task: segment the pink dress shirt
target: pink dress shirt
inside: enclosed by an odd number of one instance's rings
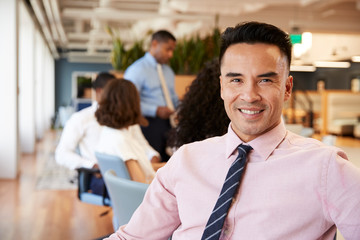
[[[337,227],[346,240],[360,240],[360,170],[347,160],[346,154],[336,147],[328,146],[314,139],[304,138],[286,130],[283,122],[272,130],[248,143],[253,149],[248,156],[248,163],[238,192],[229,211],[220,240],[231,239],[235,240],[244,239],[258,240],[263,239],[296,239],[300,240],[309,239],[313,240],[317,239],[332,240]],[[207,221],[216,202],[229,167],[237,155],[236,147],[242,142],[233,131],[230,124],[228,134],[183,146],[177,151],[166,165],[158,171],[146,194],[143,202],[127,225],[121,226],[117,232],[111,235],[108,239],[130,239],[165,240],[172,235],[172,240],[200,240]]]

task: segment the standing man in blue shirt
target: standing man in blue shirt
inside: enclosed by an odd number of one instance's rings
[[[171,127],[169,118],[174,112],[174,107],[176,107],[178,100],[174,87],[175,83],[175,74],[168,64],[173,55],[176,44],[176,38],[169,32],[165,30],[156,31],[152,36],[151,43],[149,51],[141,58],[136,61],[130,66],[126,70],[124,74],[124,78],[129,80],[134,83],[140,93],[142,114],[146,117],[149,122],[148,127],[142,127],[143,134],[153,148],[161,154],[162,161],[167,161],[169,157],[166,153],[166,148],[167,134]],[[168,90],[168,101],[166,101],[166,93],[164,93],[162,79],[163,79]],[[169,106],[169,101],[171,102],[172,106]]]

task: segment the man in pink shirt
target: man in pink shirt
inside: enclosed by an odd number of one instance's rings
[[[220,239],[252,239],[324,239],[328,240],[333,239],[337,227],[346,239],[360,239],[360,170],[349,162],[344,152],[335,147],[327,146],[316,140],[302,137],[286,130],[281,118],[283,104],[291,95],[293,79],[289,74],[291,55],[291,45],[289,37],[286,33],[274,26],[262,23],[248,22],[226,30],[222,35],[222,43],[220,53],[220,75],[221,93],[227,114],[231,120],[227,134],[182,146],[164,167],[159,170],[148,190],[142,203],[128,224],[119,228],[109,239],[168,239],[171,235],[173,240],[201,239],[207,222],[217,200],[229,168],[237,155],[237,146],[242,143],[249,145],[254,149],[248,154],[246,168],[222,229]]]

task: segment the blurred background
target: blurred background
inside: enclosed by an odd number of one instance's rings
[[[109,71],[121,77],[124,69],[148,50],[151,33],[160,29],[167,29],[177,37],[177,46],[170,64],[176,74],[176,91],[180,99],[205,62],[218,56],[220,32],[243,21],[259,21],[274,24],[290,34],[294,46],[291,73],[294,77],[294,94],[283,110],[285,121],[289,129],[305,136],[317,138],[328,144],[340,146],[349,153],[349,157],[356,165],[360,149],[360,0],[0,0],[0,27],[2,34],[0,41],[0,64],[2,76],[0,82],[3,90],[0,96],[0,102],[4,105],[0,120],[0,202],[4,207],[0,214],[0,239],[43,239],[51,233],[52,239],[92,239],[112,231],[111,213],[103,217],[98,217],[105,209],[84,205],[77,199],[73,173],[59,168],[52,162],[54,150],[63,126],[72,113],[90,105],[94,98],[94,93],[89,87],[99,71]],[[59,179],[67,182],[59,185]]]

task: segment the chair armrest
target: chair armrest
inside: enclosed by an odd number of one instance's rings
[[[100,170],[96,168],[86,168],[83,167],[75,169],[78,171],[79,174],[81,172],[94,174],[96,173],[100,173]]]
[[[81,167],[76,169],[78,173],[78,197],[81,201],[81,199],[80,195],[85,192],[89,192],[88,191],[90,188],[90,180],[93,174],[100,173],[100,169],[86,168]]]
[[[89,193],[90,187],[90,181],[93,175],[96,174],[101,174],[100,169],[94,168],[86,168],[82,167],[76,169],[78,173],[78,191],[77,195],[79,200],[83,201],[82,197],[84,197],[88,199],[92,195],[97,197],[95,198],[100,198],[101,196],[102,201],[102,205],[106,206],[110,206],[111,204],[109,197],[106,196],[106,190],[104,190],[103,196],[96,195],[91,193]],[[91,202],[92,203],[96,204],[93,196]],[[97,205],[101,205],[98,202]]]

